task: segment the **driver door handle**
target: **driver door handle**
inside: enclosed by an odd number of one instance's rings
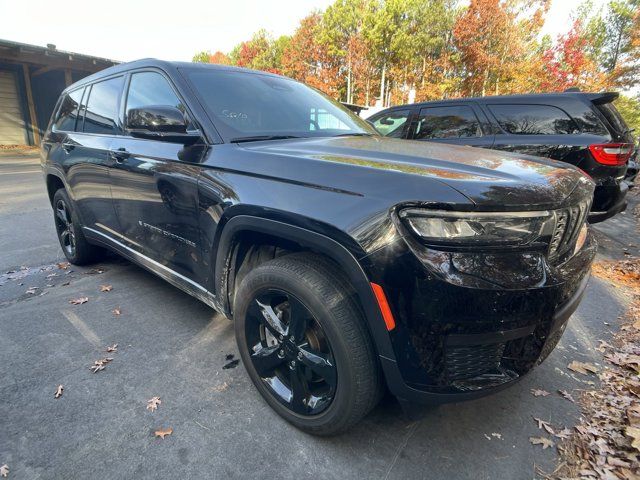
[[[115,161],[116,163],[120,164],[124,162],[128,157],[129,159],[130,153],[124,148],[119,148],[114,150],[110,150],[109,152],[111,156]]]

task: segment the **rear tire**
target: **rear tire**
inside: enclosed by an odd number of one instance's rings
[[[363,418],[378,402],[382,393],[382,382],[378,363],[363,315],[354,297],[353,290],[334,264],[320,256],[304,253],[297,253],[277,258],[261,264],[246,275],[236,293],[234,318],[236,338],[243,362],[251,379],[268,404],[283,418],[302,430],[318,435],[333,435],[347,430]]]
[[[65,189],[61,188],[54,193],[52,204],[57,235],[64,254],[68,261],[75,265],[84,265],[93,263],[99,259],[103,253],[102,249],[89,243],[84,236],[76,211]]]

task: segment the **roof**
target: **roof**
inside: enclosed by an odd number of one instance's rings
[[[123,73],[130,70],[140,68],[158,68],[165,71],[181,69],[197,69],[208,70],[231,71],[258,74],[282,78],[286,78],[279,75],[268,72],[226,65],[203,63],[199,63],[176,61],[168,61],[151,58],[147,58],[134,61],[118,64],[95,73],[80,80],[67,88],[68,90],[114,74]]]
[[[434,104],[445,103],[463,103],[471,101],[479,101],[483,102],[494,101],[530,101],[534,100],[538,101],[548,99],[567,97],[586,97],[596,103],[607,103],[618,97],[619,93],[613,92],[594,93],[575,91],[567,91],[565,92],[526,94],[506,95],[477,97],[464,97],[435,100],[395,106],[387,108],[395,108],[411,106],[410,107]]]

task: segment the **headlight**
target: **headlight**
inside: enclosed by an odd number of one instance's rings
[[[555,215],[548,211],[518,212],[468,212],[434,211],[426,209],[411,208],[400,211],[399,216],[406,225],[426,243],[437,245],[460,246],[493,246],[526,245],[533,243],[540,237],[553,234],[555,222]]]

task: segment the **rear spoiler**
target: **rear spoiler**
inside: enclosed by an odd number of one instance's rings
[[[596,105],[601,105],[613,102],[615,100],[619,97],[619,93],[615,92],[603,92],[605,93],[591,94],[585,94],[592,103]]]

